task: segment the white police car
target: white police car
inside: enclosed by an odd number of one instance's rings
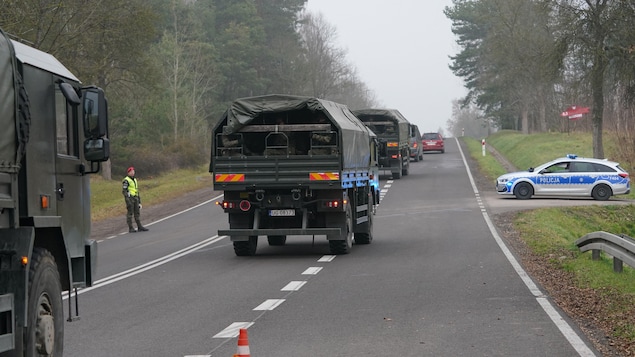
[[[535,195],[568,196],[588,196],[598,200],[607,200],[613,195],[628,194],[630,190],[630,183],[629,174],[616,163],[605,159],[583,158],[570,154],[565,157],[554,160],[527,171],[504,174],[496,179],[496,191],[502,195],[513,195],[519,199],[528,199]]]

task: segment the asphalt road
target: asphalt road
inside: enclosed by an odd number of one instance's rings
[[[493,229],[489,216],[497,210],[506,210],[520,201],[501,198],[477,191],[457,143],[446,139],[446,154],[426,154],[422,162],[412,163],[410,175],[393,181],[388,177],[382,179],[382,200],[375,217],[373,244],[354,247],[349,255],[330,256],[327,241],[321,238],[290,237],[284,247],[270,247],[261,238],[256,257],[236,257],[229,239],[216,236],[216,230],[228,227],[226,214],[211,202],[152,225],[150,232],[118,235],[99,243],[99,280],[95,287],[82,291],[79,297],[80,321],[65,324],[65,356],[231,356],[236,353],[237,327],[248,327],[251,355],[256,356],[548,356],[599,355],[566,316],[557,310],[516,264]]]

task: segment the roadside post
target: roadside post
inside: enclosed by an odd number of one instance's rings
[[[485,139],[482,139],[481,144],[482,142],[482,156],[486,156],[486,150],[485,143]]]

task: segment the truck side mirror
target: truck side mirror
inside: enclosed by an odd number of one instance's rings
[[[83,89],[83,114],[84,134],[86,138],[96,139],[104,136],[108,133],[107,102],[102,88],[90,87]]]
[[[96,87],[83,88],[83,105],[82,114],[85,140],[84,143],[84,156],[87,161],[96,162],[101,162],[109,160],[109,140],[103,136],[108,134],[107,102],[103,90]]]
[[[84,156],[87,161],[96,162],[101,162],[109,160],[109,140],[106,138],[97,138],[95,139],[86,139],[84,142]]]

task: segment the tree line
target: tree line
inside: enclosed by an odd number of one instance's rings
[[[200,165],[208,159],[211,136],[210,131],[230,102],[237,98],[274,93],[313,96],[335,101],[357,109],[376,105],[374,94],[358,76],[353,65],[346,61],[346,52],[335,45],[336,31],[322,16],[305,11],[305,0],[70,0],[44,1],[0,0],[0,28],[34,47],[54,55],[86,84],[96,84],[106,91],[109,102],[112,173],[123,174],[127,166],[136,165],[146,176],[175,168]],[[106,176],[110,175],[110,166],[106,165]]]
[[[553,131],[586,130],[593,132],[593,156],[604,158],[602,132],[609,131],[616,134],[625,145],[630,147],[628,155],[631,159],[635,156],[633,140],[635,130],[635,22],[635,2],[628,0],[453,0],[452,5],[445,8],[445,14],[452,22],[452,29],[460,50],[451,60],[451,70],[464,80],[468,93],[462,101],[462,108],[477,108],[480,113],[477,117],[481,122],[492,123],[502,129],[520,130],[524,133]],[[588,118],[573,121],[559,115],[572,105],[591,107]]]

